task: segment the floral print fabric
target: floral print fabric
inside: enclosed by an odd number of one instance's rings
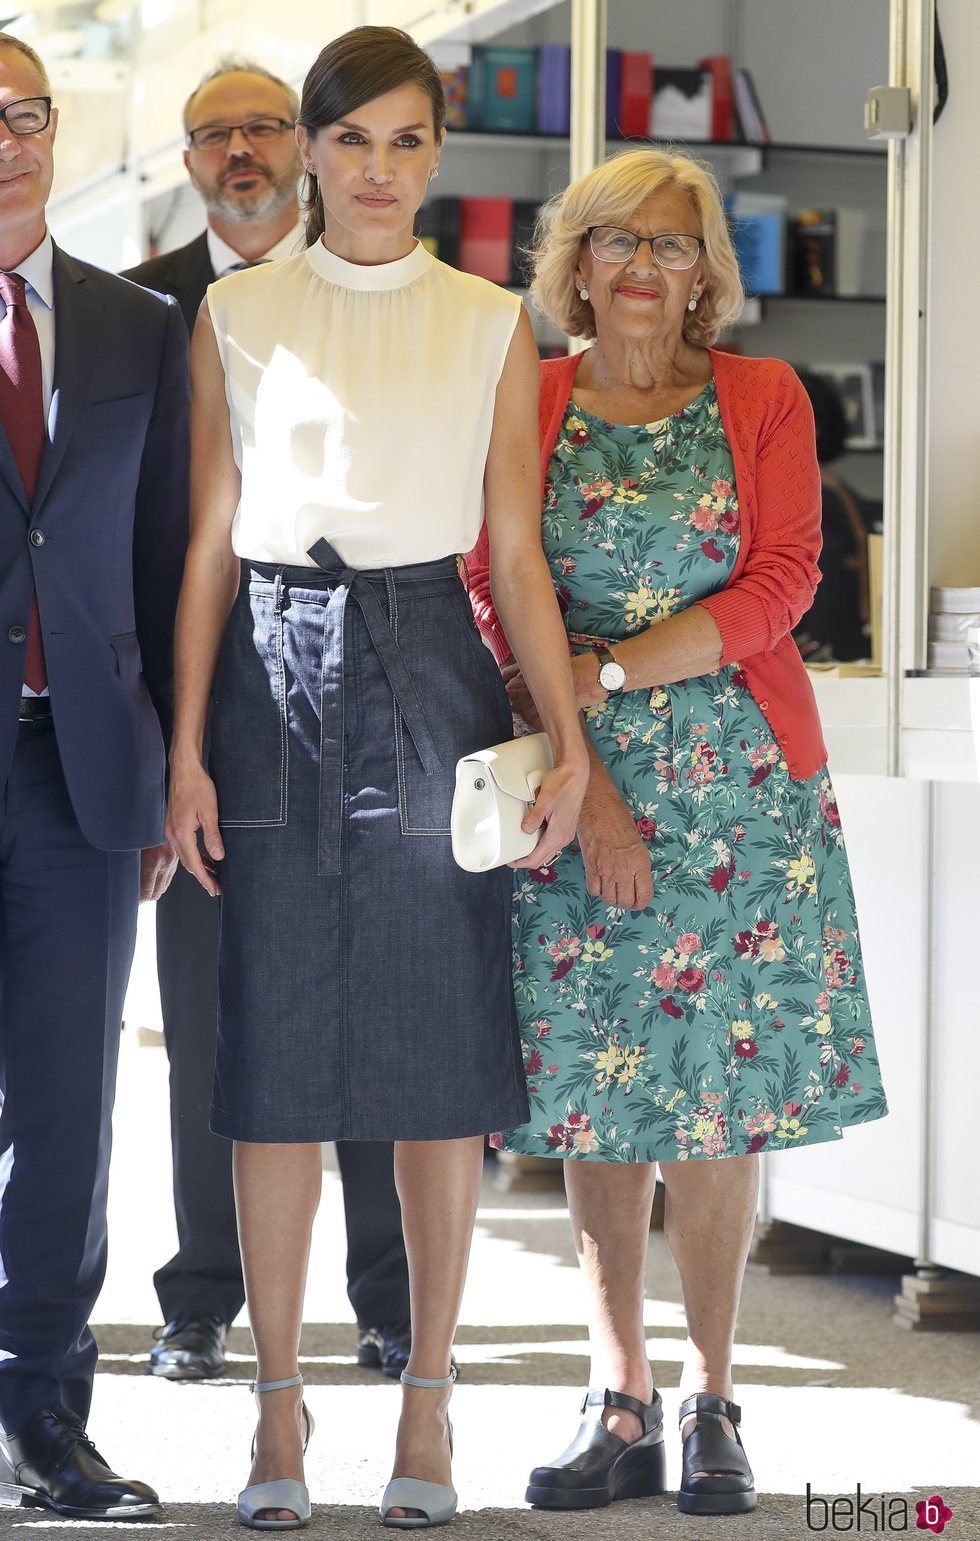
[[[587,894],[582,857],[573,847],[550,869],[519,875],[515,893],[515,983],[532,1122],[496,1138],[512,1152],[581,1159],[635,1161],[709,1159],[838,1139],[844,1127],[887,1114],[869,1015],[851,883],[833,786],[825,768],[808,781],[795,781],[737,663],[710,675],[613,698],[586,714],[588,730],[650,850],[655,892],[644,912],[615,909]],[[570,404],[548,472],[543,521],[544,541],[573,647],[624,639],[722,587],[733,570],[739,545],[739,517],[733,467],[712,383],[672,418],[643,426],[616,426]]]

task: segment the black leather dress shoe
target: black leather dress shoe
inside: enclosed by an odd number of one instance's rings
[[[379,1369],[389,1378],[398,1379],[407,1367],[411,1350],[411,1324],[402,1324],[393,1326],[358,1328],[357,1362],[360,1367]],[[459,1372],[455,1355],[451,1355],[451,1366],[458,1380]]]
[[[169,1321],[157,1334],[159,1341],[149,1355],[148,1373],[173,1380],[199,1380],[221,1376],[225,1367],[225,1348],[228,1326],[220,1317],[208,1315],[190,1315]]]
[[[409,1323],[391,1326],[359,1328],[357,1347],[357,1362],[360,1367],[380,1369],[389,1378],[398,1379],[408,1363],[411,1349],[411,1332]]]
[[[654,1496],[665,1490],[665,1464],[661,1398],[656,1392],[649,1406],[626,1394],[607,1390],[588,1390],[582,1405],[582,1422],[574,1440],[556,1460],[532,1471],[524,1501],[537,1507],[562,1510],[605,1506],[620,1499]],[[605,1427],[601,1418],[606,1407],[632,1412],[639,1419],[643,1433],[632,1445]]]
[[[34,1414],[15,1436],[0,1439],[0,1502],[49,1508],[63,1516],[89,1520],[126,1520],[157,1515],[161,1509],[157,1494],[147,1484],[120,1477],[112,1471],[87,1436],[81,1419],[57,1406]]]
[[[722,1514],[747,1512],[755,1509],[757,1503],[753,1474],[738,1431],[742,1410],[732,1402],[710,1393],[698,1393],[687,1398],[678,1410],[681,1428],[687,1416],[694,1415],[697,1423],[683,1442],[682,1479],[677,1501],[678,1511],[687,1514]],[[722,1416],[729,1418],[735,1432],[735,1440],[729,1437],[720,1423]]]

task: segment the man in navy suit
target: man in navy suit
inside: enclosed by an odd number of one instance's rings
[[[148,1363],[152,1374],[175,1380],[212,1378],[224,1371],[226,1332],[245,1301],[232,1185],[231,1142],[209,1132],[209,1117],[217,1032],[218,908],[190,874],[180,867],[157,912],[157,958],[165,1037],[170,1063],[171,1118],[178,1252],[156,1272],[154,1280],[165,1323]],[[292,130],[300,105],[287,83],[252,61],[228,58],[207,74],[184,105],[185,165],[206,209],[207,229],[190,243],[129,270],[124,276],[176,298],[190,330],[209,283],[233,267],[290,256],[305,245],[296,193],[301,166]],[[339,1142],[337,1148],[346,1211],[348,1294],[358,1322],[358,1362],[396,1378],[406,1366],[410,1349],[408,1273],[390,1142]]]
[[[45,228],[57,118],[43,64],[28,46],[0,32],[0,626],[0,1502],[40,1505],[85,1520],[124,1519],[156,1512],[158,1497],[145,1483],[116,1476],[86,1434],[97,1349],[88,1324],[106,1264],[106,1191],[118,1039],[140,897],[157,898],[172,874],[173,854],[162,838],[173,627],[187,525],[187,338],[178,306],[60,252]]]

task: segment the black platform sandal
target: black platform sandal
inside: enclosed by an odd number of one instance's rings
[[[658,1495],[665,1490],[665,1466],[661,1397],[655,1392],[650,1405],[621,1392],[588,1390],[582,1405],[583,1419],[575,1439],[555,1461],[532,1471],[524,1501],[537,1507],[563,1510],[606,1506],[617,1500]],[[638,1418],[644,1433],[631,1445],[602,1425],[602,1414],[607,1407],[630,1412]]]
[[[695,1414],[697,1423],[683,1443],[683,1469],[677,1504],[679,1512],[687,1514],[720,1514],[746,1512],[757,1507],[754,1479],[738,1430],[742,1411],[737,1405],[714,1394],[700,1393],[688,1397],[680,1406],[679,1421],[681,1427],[688,1416]],[[722,1415],[730,1420],[735,1430],[735,1440],[727,1435],[721,1424]]]

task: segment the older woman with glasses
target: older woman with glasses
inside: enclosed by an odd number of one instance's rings
[[[679,1390],[683,1472],[677,1507],[698,1514],[750,1511],[757,1502],[730,1374],[741,1284],[757,1206],[759,1154],[839,1139],[844,1128],[887,1113],[872,1036],[848,866],[813,695],[790,632],[811,601],[819,570],[820,486],[809,400],[792,369],[777,360],[736,357],[709,346],[739,314],[743,296],[721,201],[712,174],[690,159],[645,149],[624,153],[573,184],[547,210],[534,259],[537,304],[570,335],[596,339],[586,352],[542,365],[539,408],[545,544],[569,635],[578,700],[587,724],[592,773],[574,847],[551,866],[526,874],[515,895],[516,983],[532,1121],[500,1137],[512,1152],[563,1158],[573,1232],[590,1299],[592,1375],[578,1434],[563,1454],[532,1472],[527,1501],[546,1508],[590,1507],[664,1490],[662,1404],[653,1387],[643,1328],[644,1269],[657,1162],[666,1188],[666,1237],[680,1277],[688,1334]],[[508,677],[512,703],[533,727],[537,712],[488,596],[486,536],[468,562],[475,617]]]

